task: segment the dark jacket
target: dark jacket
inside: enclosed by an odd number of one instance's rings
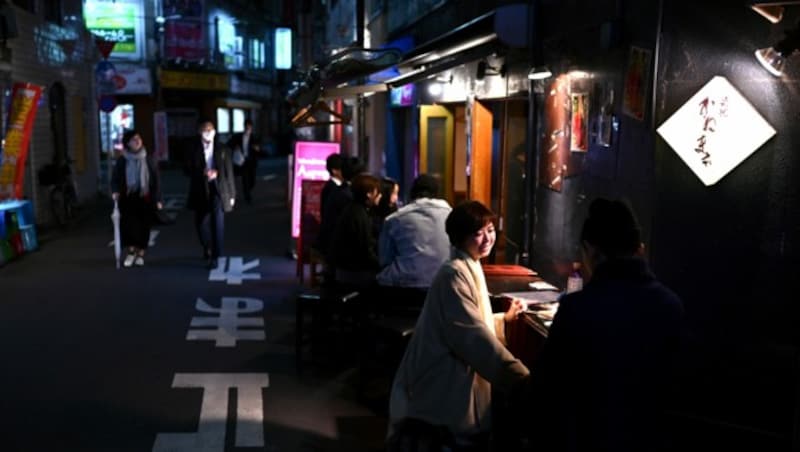
[[[339,218],[344,210],[352,201],[352,192],[349,185],[345,182],[337,187],[331,180],[331,185],[326,184],[322,189],[329,188],[329,190],[324,196],[324,202],[321,195],[321,219],[319,234],[313,246],[325,256],[327,260],[332,261],[331,248]]]
[[[196,211],[208,209],[210,205],[209,194],[209,184],[205,176],[206,167],[203,144],[199,136],[192,140],[187,150],[185,165],[185,172],[190,181],[187,203],[188,208]],[[216,186],[222,201],[223,211],[228,212],[233,209],[233,202],[236,196],[235,183],[231,159],[231,150],[217,139],[214,144],[213,158],[218,174],[216,180]]]
[[[338,220],[331,242],[331,253],[334,266],[338,269],[357,272],[364,271],[373,271],[377,273],[379,266],[377,254],[377,240],[373,235],[372,220],[366,207],[362,204],[353,201],[344,208]]]
[[[160,177],[158,169],[158,165],[155,159],[152,155],[148,154],[146,158],[146,162],[149,173],[149,192],[146,201],[155,207],[156,203],[162,201],[160,187]],[[112,173],[110,185],[112,193],[119,193],[121,198],[127,196],[126,172],[127,160],[121,155],[116,158]]]
[[[670,387],[670,377],[681,341],[683,316],[682,302],[673,292],[657,281],[643,260],[636,258],[608,260],[597,266],[591,280],[583,290],[563,297],[539,360],[532,370],[532,389],[542,397],[537,397],[537,411],[543,415],[531,424],[540,431],[531,437],[546,439],[541,451],[599,451],[632,452],[648,451],[660,443],[661,412]]]
[[[259,141],[257,136],[253,133],[251,133],[246,154],[247,154],[244,165],[252,165],[256,163],[258,157],[259,151],[257,150]],[[243,132],[239,132],[232,135],[232,136],[227,143],[227,145],[233,153],[236,149],[240,149],[244,154],[245,150],[243,147]]]

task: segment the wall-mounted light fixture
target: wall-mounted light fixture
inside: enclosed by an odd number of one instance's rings
[[[540,65],[534,67],[529,70],[527,77],[531,80],[541,80],[546,79],[552,76],[552,73],[548,67],[544,65]]]
[[[489,65],[486,61],[483,60],[478,62],[476,76],[476,80],[483,80],[486,75],[499,75],[503,78],[506,74],[507,69],[505,63],[498,68]]]
[[[800,1],[784,1],[780,2],[755,2],[750,4],[750,8],[774,24],[779,23],[783,17],[785,6],[800,5]]]
[[[795,28],[788,32],[784,38],[771,47],[756,50],[755,53],[756,58],[762,66],[775,76],[782,76],[786,59],[797,50],[800,49],[800,22]]]

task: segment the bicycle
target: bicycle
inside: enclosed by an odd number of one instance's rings
[[[44,166],[39,173],[39,181],[41,185],[50,185],[49,194],[50,207],[52,216],[56,224],[60,227],[65,227],[70,226],[75,219],[77,214],[78,198],[77,185],[72,175],[72,171],[70,166],[71,160],[62,165],[57,165],[52,163]]]

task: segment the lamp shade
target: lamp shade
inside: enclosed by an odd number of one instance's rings
[[[775,50],[773,47],[756,50],[755,54],[756,58],[762,65],[766,69],[775,76],[782,76],[785,64],[785,59],[783,55]]]
[[[528,75],[528,79],[533,80],[540,80],[548,78],[552,76],[552,73],[547,66],[535,66],[529,71]]]

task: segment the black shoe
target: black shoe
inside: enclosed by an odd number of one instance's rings
[[[212,269],[216,268],[218,260],[216,259],[218,258],[208,257],[206,259],[206,268],[211,269]]]
[[[210,259],[211,255],[210,250],[206,248],[204,248],[203,253],[203,259]]]

